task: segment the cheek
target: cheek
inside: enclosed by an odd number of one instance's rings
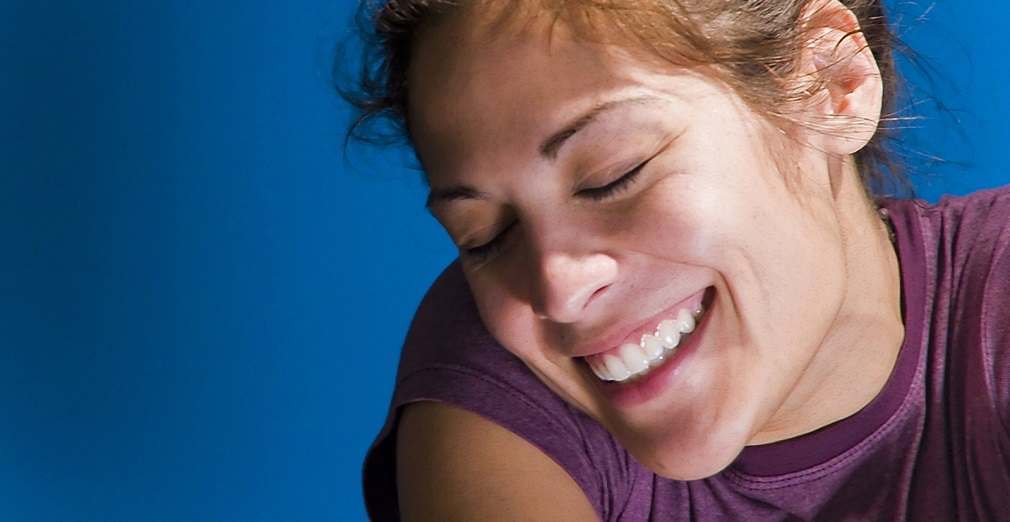
[[[533,312],[528,304],[501,291],[503,287],[486,281],[480,282],[471,282],[472,293],[477,297],[476,303],[481,319],[491,335],[508,351],[519,359],[549,388],[556,394],[588,415],[601,410],[597,401],[580,383],[579,376],[573,373],[571,364],[567,359],[551,349],[544,323]]]
[[[533,313],[529,305],[518,298],[507,285],[495,278],[492,273],[476,275],[468,275],[471,290],[481,319],[491,336],[508,350],[521,359],[528,360],[535,355],[537,345],[537,335],[540,322]]]
[[[692,174],[669,174],[647,189],[628,206],[615,221],[620,225],[613,228],[620,230],[614,237],[626,249],[658,259],[681,265],[718,269],[721,257],[720,250],[731,243],[740,219],[736,214],[741,206],[732,202],[733,194],[702,185]]]
[[[633,249],[674,264],[709,269],[725,281],[730,299],[738,310],[743,329],[767,336],[771,330],[806,344],[822,333],[838,308],[842,297],[845,267],[835,224],[825,212],[803,207],[784,185],[775,181],[772,170],[756,171],[758,161],[731,160],[696,166],[684,174],[671,174],[660,180],[627,209],[622,241],[634,242]],[[791,323],[806,322],[805,326],[783,329],[781,317],[791,317]],[[750,171],[742,170],[745,163],[751,163]]]

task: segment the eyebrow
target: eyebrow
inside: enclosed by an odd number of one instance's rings
[[[488,199],[489,195],[466,185],[458,185],[440,189],[431,189],[425,203],[425,208],[430,211],[435,205],[452,201],[479,199]]]
[[[548,159],[554,160],[565,143],[577,133],[593,123],[604,113],[622,106],[632,104],[639,104],[661,100],[657,97],[652,95],[639,95],[601,102],[574,119],[567,125],[544,140],[539,148],[540,155]]]
[[[552,134],[542,142],[538,149],[541,156],[549,160],[555,160],[563,145],[580,131],[597,121],[602,114],[622,106],[633,104],[642,104],[662,100],[658,97],[653,95],[637,95],[600,102],[572,120],[558,131]],[[431,190],[426,200],[425,206],[429,211],[437,204],[453,201],[473,199],[488,199],[489,195],[467,185],[456,185],[441,189],[435,189]]]

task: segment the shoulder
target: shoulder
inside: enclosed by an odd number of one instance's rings
[[[517,451],[514,463],[531,458],[530,451],[548,468],[563,470],[597,512],[607,515],[626,492],[628,474],[640,471],[627,454],[599,424],[561,400],[518,359],[495,341],[483,326],[458,263],[453,263],[438,277],[419,306],[403,346],[394,392],[384,425],[367,455],[363,471],[366,503],[373,519],[394,519],[398,516],[396,473],[405,453],[396,450],[401,443],[414,448],[410,453],[421,455],[434,451],[448,451],[448,447],[424,447],[436,443],[467,450],[452,456],[468,455],[466,462],[475,467],[446,469],[412,468],[412,474],[453,472],[474,473],[486,466],[498,466],[499,446]],[[424,434],[441,433],[437,440]],[[479,463],[477,457],[491,459]]]
[[[578,485],[561,466],[527,441],[494,422],[472,412],[443,403],[419,402],[408,406],[402,416],[396,442],[396,468],[400,512],[405,520],[597,520],[598,515]]]
[[[401,354],[398,381],[408,378],[412,373],[433,367],[464,367],[519,378],[523,378],[517,361],[490,336],[482,322],[459,263],[454,261],[436,278],[420,303],[409,328]]]
[[[945,233],[955,253],[949,260],[953,268],[951,286],[957,290],[951,297],[951,331],[956,333],[954,350],[967,350],[972,346],[977,346],[978,366],[983,373],[981,380],[988,392],[1006,432],[1010,436],[1010,186],[982,191],[967,196],[943,199],[937,206],[947,222]]]
[[[452,262],[434,282],[419,306],[403,345],[396,382],[396,392],[403,404],[425,394],[451,398],[456,402],[466,401],[468,409],[495,411],[491,418],[499,422],[507,422],[507,408],[522,404],[525,415],[567,425],[566,429],[573,429],[573,410],[550,390],[517,358],[500,345],[485,328],[480,318],[459,264]]]
[[[930,205],[920,200],[888,200],[886,205],[892,220],[901,221],[903,231],[911,237],[907,251],[908,259],[901,262],[919,263],[924,260],[929,268],[928,278],[950,283],[950,290],[960,293],[968,290],[977,291],[979,283],[986,286],[997,282],[991,276],[1001,274],[1006,268],[1008,250],[1010,246],[1010,185],[1000,188],[985,190],[962,196],[945,196],[938,203]]]
[[[940,232],[950,244],[954,245],[960,250],[969,251],[972,256],[990,256],[997,253],[993,247],[1006,246],[1008,226],[1010,226],[1010,185],[1002,187],[978,191],[964,196],[944,196],[929,212],[932,222],[941,228]]]
[[[967,269],[980,293],[981,301],[979,306],[980,332],[983,357],[995,402],[1002,415],[1004,429],[1010,437],[1010,191],[1004,190],[999,197],[993,198],[978,225],[979,231],[971,262]]]
[[[949,251],[947,271],[952,279],[951,287],[957,290],[952,305],[972,315],[960,314],[960,320],[967,321],[975,318],[982,319],[983,337],[992,341],[985,344],[992,346],[998,344],[993,336],[998,336],[1004,348],[1010,349],[1004,323],[1010,322],[1010,186],[981,191],[970,195],[943,199],[936,207],[943,229],[941,233]]]

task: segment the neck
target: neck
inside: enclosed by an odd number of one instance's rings
[[[804,373],[785,402],[749,444],[764,444],[801,435],[853,415],[874,399],[884,387],[894,367],[904,336],[901,306],[901,278],[897,255],[888,228],[872,201],[866,196],[854,164],[849,159],[839,165],[831,189],[840,226],[844,232],[847,286],[842,305],[830,329]]]

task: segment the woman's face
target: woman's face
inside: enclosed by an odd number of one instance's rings
[[[712,475],[730,463],[744,446],[790,421],[789,397],[825,337],[842,302],[845,284],[841,232],[832,212],[824,157],[811,149],[782,147],[774,129],[749,110],[732,91],[699,72],[676,68],[639,51],[575,40],[559,23],[548,41],[546,25],[531,23],[525,29],[490,35],[455,14],[422,34],[411,60],[409,126],[431,186],[430,209],[460,247],[462,264],[482,319],[492,335],[560,396],[603,424],[640,462],[669,478],[692,479]],[[696,329],[679,321],[704,304]],[[671,329],[681,335],[674,349]]]

